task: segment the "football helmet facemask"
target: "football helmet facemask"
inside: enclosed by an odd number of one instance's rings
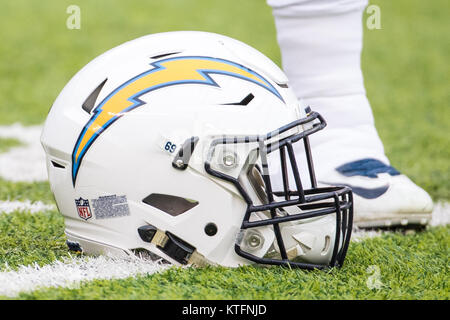
[[[67,241],[70,249],[92,254],[122,255],[145,251],[152,257],[159,257],[175,264],[199,266],[213,264],[233,267],[250,263],[282,265],[311,269],[342,265],[349,244],[352,226],[352,193],[348,187],[317,188],[308,136],[325,127],[326,123],[319,114],[300,106],[283,72],[263,54],[239,41],[220,35],[202,32],[170,32],[147,36],[125,43],[97,57],[74,76],[58,96],[48,115],[41,138],[46,154],[50,185],[59,209],[65,218]],[[300,155],[294,153],[293,144],[302,143],[306,152]],[[274,190],[274,185],[281,185],[280,190]],[[308,168],[301,173],[300,167]]]

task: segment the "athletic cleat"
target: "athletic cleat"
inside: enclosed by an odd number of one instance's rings
[[[322,175],[323,179],[319,180],[319,184],[326,186],[331,185],[341,186],[345,185],[351,187],[354,195],[354,222],[357,227],[364,228],[414,228],[426,226],[430,221],[433,207],[433,203],[431,198],[426,191],[419,187],[406,176],[402,174],[394,168],[376,159],[363,159],[340,166],[326,175]]]

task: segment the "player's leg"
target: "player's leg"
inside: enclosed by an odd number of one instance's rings
[[[312,136],[313,155],[319,182],[323,185],[332,184],[343,184],[352,186],[355,197],[355,221],[358,226],[375,226],[413,224],[426,224],[429,219],[432,208],[432,201],[427,193],[391,166],[384,152],[383,145],[376,130],[370,105],[366,96],[360,64],[362,44],[362,13],[367,4],[367,0],[267,0],[273,9],[277,32],[277,36],[281,51],[283,68],[297,96],[305,105],[309,105],[324,116],[328,124],[326,129]]]

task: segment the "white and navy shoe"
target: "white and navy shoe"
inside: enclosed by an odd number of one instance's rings
[[[355,225],[361,228],[405,227],[418,227],[427,225],[431,219],[431,215],[433,207],[433,203],[431,198],[426,191],[416,185],[406,176],[402,174],[394,168],[376,159],[367,158],[351,162],[344,164],[329,172],[319,177],[319,184],[323,186],[334,185],[345,185],[352,188],[354,196],[354,221]]]

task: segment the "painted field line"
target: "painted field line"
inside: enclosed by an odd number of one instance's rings
[[[28,200],[24,201],[0,201],[0,214],[5,213],[9,214],[13,212],[26,212],[35,213],[56,210],[56,206],[51,204],[46,204],[40,201],[34,202]]]
[[[434,207],[432,218],[430,225],[433,226],[446,225],[450,223],[450,203],[448,202],[437,202]]]
[[[45,163],[45,153],[40,143],[40,136],[42,129],[42,125],[30,126],[23,126],[17,123],[9,126],[0,126],[0,138],[13,138],[18,140],[24,144],[20,146],[13,147],[6,152],[0,154],[0,177],[14,182],[21,181],[30,182],[47,180],[47,173]]]
[[[0,272],[0,296],[16,297],[20,292],[30,292],[42,288],[56,287],[75,288],[79,287],[83,282],[90,281],[97,279],[120,279],[138,275],[151,274],[165,270],[171,265],[166,265],[156,262],[133,257],[125,259],[111,258],[103,256],[96,257],[78,257],[66,258],[61,261],[56,261],[50,264],[39,267],[38,265],[22,266],[16,271],[7,269],[4,271]]]

